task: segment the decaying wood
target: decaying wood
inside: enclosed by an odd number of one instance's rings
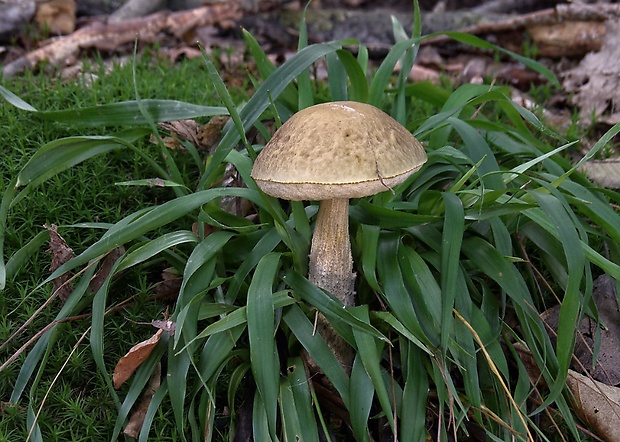
[[[165,7],[166,0],[129,0],[111,14],[110,13],[109,23],[120,22],[125,20],[145,16],[157,12]]]
[[[487,21],[460,29],[460,31],[477,35],[492,34],[502,33],[511,31],[528,30],[536,27],[557,25],[568,22],[604,22],[608,20],[620,17],[620,4],[604,4],[590,5],[579,3],[561,4],[556,7],[530,13],[509,17],[504,20],[491,22]],[[442,35],[424,40],[421,44],[432,44],[450,41],[450,37]]]
[[[217,4],[186,11],[172,12],[163,11],[147,16],[115,23],[109,23],[97,22],[79,29],[69,35],[52,39],[50,43],[19,58],[3,67],[3,77],[8,78],[24,70],[36,67],[40,62],[47,61],[52,64],[59,64],[78,53],[80,49],[91,48],[110,50],[114,49],[121,45],[133,42],[137,39],[143,43],[156,42],[160,33],[166,33],[181,38],[189,31],[198,27],[212,25],[229,26],[239,20],[242,14],[239,6],[235,1]]]
[[[588,52],[600,48],[605,31],[604,21],[620,17],[620,4],[602,4],[592,5],[573,3],[558,6],[520,15],[490,12],[474,9],[436,13],[430,12],[422,14],[422,31],[425,35],[451,30],[455,30],[480,36],[495,35],[508,35],[515,32],[521,33],[525,31],[531,34],[540,56],[582,56]],[[407,29],[411,28],[412,14],[392,11],[384,8],[365,10],[323,9],[308,10],[305,17],[309,38],[313,43],[355,37],[372,50],[389,49],[393,43],[392,30],[392,17],[396,18]],[[303,11],[289,9],[246,16],[241,20],[241,26],[257,36],[279,47],[294,48],[297,43],[297,30]],[[439,35],[422,41],[422,45],[441,44],[453,42],[452,38],[444,35]],[[523,43],[520,38],[517,47],[509,49],[522,49]]]

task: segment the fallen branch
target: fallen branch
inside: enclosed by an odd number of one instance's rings
[[[494,34],[512,31],[527,29],[538,26],[547,26],[571,22],[604,22],[609,19],[620,18],[620,4],[602,4],[590,5],[578,3],[573,3],[569,4],[563,4],[556,7],[516,16],[496,22],[483,22],[460,29],[458,31],[477,35]],[[452,41],[450,37],[442,35],[423,40],[421,44],[434,44]]]
[[[31,69],[44,61],[56,65],[79,53],[80,49],[92,48],[108,50],[114,49],[121,45],[133,42],[137,39],[142,43],[151,43],[157,41],[158,35],[163,32],[180,38],[195,28],[209,25],[230,26],[242,17],[242,12],[236,1],[227,2],[184,11],[174,12],[163,11],[143,17],[112,23],[97,22],[79,29],[71,34],[53,39],[48,44],[21,57],[3,67],[3,77],[8,78],[27,69]]]

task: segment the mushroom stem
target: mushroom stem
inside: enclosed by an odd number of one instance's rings
[[[352,270],[353,265],[349,235],[349,221],[348,216],[349,199],[344,199],[321,200],[313,235],[310,255],[309,270],[309,280],[317,286],[331,293],[341,301],[344,306],[354,306],[354,289],[355,275]]]
[[[348,199],[321,200],[311,246],[309,269],[309,280],[315,285],[329,292],[342,302],[343,306],[354,306],[354,289],[355,275],[352,270],[353,266],[349,233],[348,207],[349,203]],[[350,372],[354,356],[353,350],[348,344],[333,328],[325,317],[319,313],[317,317],[317,329],[347,374]]]

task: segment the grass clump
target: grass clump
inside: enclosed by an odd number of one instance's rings
[[[69,260],[51,274],[35,278],[21,293],[25,300],[66,272],[74,273],[73,290],[58,312],[44,311],[38,325],[86,313],[84,321],[54,324],[23,357],[5,370],[3,382],[13,388],[9,401],[24,406],[4,428],[38,440],[54,440],[63,429],[48,420],[54,416],[41,405],[46,391],[66,399],[71,408],[81,405],[80,395],[69,395],[62,380],[50,387],[50,372],[90,373],[102,400],[115,405],[114,424],[91,430],[116,441],[147,384],[157,382],[138,439],[220,440],[245,431],[256,440],[292,439],[319,440],[322,434],[337,434],[338,440],[372,440],[387,431],[401,440],[464,439],[474,433],[493,440],[557,440],[564,432],[572,440],[585,439],[571,408],[565,381],[573,350],[576,325],[584,314],[599,317],[591,299],[594,279],[603,274],[619,279],[620,218],[611,205],[620,203],[620,194],[592,186],[562,154],[572,144],[543,126],[533,114],[512,102],[503,86],[464,85],[449,93],[436,85],[408,85],[404,76],[392,77],[397,60],[404,70],[414,62],[420,31],[416,26],[411,37],[395,23],[396,44],[370,77],[366,47],[354,40],[306,45],[303,23],[298,53],[276,69],[250,34],[244,35],[259,72],[254,95],[241,105],[227,90],[212,62],[205,58],[204,84],[213,84],[224,106],[209,107],[145,97],[117,105],[107,100],[103,107],[36,113],[38,117],[105,128],[122,126],[95,136],[70,136],[46,143],[6,182],[0,214],[5,237],[14,228],[9,214],[58,174],[110,156],[132,153],[142,173],[133,177],[132,190],[148,188],[142,178],[157,178],[167,185],[165,198],[110,215],[119,217],[98,222],[84,210],[75,228],[99,231]],[[252,162],[265,142],[247,135],[253,132],[268,140],[273,120],[277,125],[299,110],[327,97],[316,95],[307,69],[325,57],[328,66],[328,99],[365,101],[387,111],[427,144],[428,161],[421,170],[393,191],[350,203],[352,245],[357,274],[358,307],[343,309],[331,295],[315,287],[305,278],[310,237],[317,208],[314,203],[284,203],[260,193],[250,176]],[[166,332],[127,385],[115,391],[110,373],[125,348],[153,334],[151,330],[138,337],[124,317],[105,312],[118,311],[127,293],[139,293],[123,315],[144,323],[160,317],[166,305],[147,299],[153,288],[149,273],[164,269],[180,276],[178,292],[169,305],[175,332]],[[205,160],[189,146],[183,159],[170,154],[161,143],[148,152],[140,147],[147,134],[159,135],[156,121],[230,114],[217,149]],[[348,377],[320,336],[312,334],[316,309],[326,316],[357,352]],[[14,289],[20,269],[43,243],[46,238],[4,254],[3,280],[5,296]],[[551,301],[562,305],[556,347],[552,344],[539,312]],[[530,351],[544,383],[533,387],[515,347],[517,343]],[[88,288],[105,256],[117,249],[119,257],[94,290]],[[77,344],[77,356],[55,358],[54,348],[71,347],[88,335],[90,348]],[[549,431],[536,421],[548,408],[563,431]],[[303,350],[318,364],[322,373],[309,375],[303,363]],[[486,49],[489,45],[470,36],[450,32],[454,39]],[[595,145],[592,156],[620,130],[615,126]],[[28,104],[2,89],[4,96],[16,106],[28,110]],[[420,102],[436,111],[431,115],[419,115]],[[534,62],[521,59],[543,74],[550,74]],[[133,127],[119,124],[133,114]],[[343,49],[355,44],[358,56]],[[493,119],[484,113],[492,106]]]

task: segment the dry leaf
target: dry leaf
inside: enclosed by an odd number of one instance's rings
[[[161,363],[159,363],[150,378],[149,381],[142,394],[142,399],[133,412],[123,432],[126,435],[137,440],[141,429],[149,406],[154,395],[161,383]]]
[[[171,133],[171,137],[164,138],[164,141],[167,147],[174,149],[178,149],[182,148],[176,139],[188,141],[197,147],[200,143],[198,137],[198,133],[200,125],[193,120],[180,120],[176,121],[158,123],[160,126]]]
[[[114,388],[118,389],[148,357],[159,342],[163,333],[163,329],[159,329],[151,338],[138,344],[131,348],[127,354],[120,359],[115,368],[113,378]]]
[[[574,94],[573,102],[580,108],[580,120],[585,124],[590,124],[594,115],[597,121],[612,124],[620,122],[620,97],[618,93],[620,86],[620,46],[617,42],[620,37],[620,23],[616,20],[607,20],[606,25],[606,34],[600,51],[588,53],[576,68],[571,70],[566,73],[563,85],[565,91],[569,94]]]
[[[199,148],[206,149],[211,153],[216,146],[221,136],[222,130],[225,125],[231,117],[225,116],[214,116],[204,125],[199,127],[197,134],[200,141]]]
[[[606,329],[596,330],[599,326],[596,321],[585,315],[578,327],[578,334],[574,351],[575,358],[579,360],[579,364],[572,363],[571,368],[583,373],[581,366],[586,369],[592,378],[610,385],[616,385],[620,383],[620,314],[617,303],[617,296],[613,282],[608,276],[604,275],[596,279],[592,297],[597,307],[601,321]],[[552,329],[557,331],[559,316],[559,305],[544,312],[540,316]],[[592,349],[595,345],[594,341],[597,331],[601,340],[596,365],[592,368]],[[555,336],[550,334],[551,341],[555,343]]]
[[[593,160],[585,163],[578,169],[583,172],[595,183],[602,186],[615,189],[620,189],[620,159],[616,158],[612,158],[604,160]]]
[[[168,332],[170,336],[173,336],[176,330],[176,322],[175,322],[168,320],[155,320],[151,321],[151,323],[154,327],[164,331]]]
[[[170,132],[171,136],[163,138],[164,145],[172,150],[183,150],[184,148],[179,140],[187,141],[194,145],[199,150],[205,150],[210,151],[214,149],[221,136],[222,129],[229,119],[229,116],[215,116],[210,119],[208,123],[201,125],[193,120],[183,120],[159,123],[160,127]],[[153,137],[151,137],[151,142],[155,143],[158,141]]]
[[[101,287],[105,281],[108,277],[115,263],[125,252],[125,248],[121,246],[114,249],[107,254],[103,262],[100,267],[92,278],[89,284],[89,291],[92,293],[96,293]]]
[[[75,257],[75,254],[72,249],[68,246],[65,240],[58,234],[56,225],[49,226],[47,224],[43,226],[48,230],[50,235],[49,250],[52,256],[52,262],[50,267],[50,271],[53,272],[66,262]],[[69,273],[65,273],[52,281],[55,293],[57,291],[57,296],[63,301],[65,301],[73,291],[73,286],[69,281],[72,275]]]
[[[567,384],[574,395],[574,407],[576,412],[583,421],[588,424],[588,427],[605,440],[610,442],[617,441],[620,434],[620,389],[600,383],[571,370],[568,371]]]
[[[158,298],[164,298],[177,299],[181,285],[183,280],[182,276],[178,274],[174,268],[168,268],[163,270],[161,276],[162,280],[157,283],[155,287],[155,292]]]

